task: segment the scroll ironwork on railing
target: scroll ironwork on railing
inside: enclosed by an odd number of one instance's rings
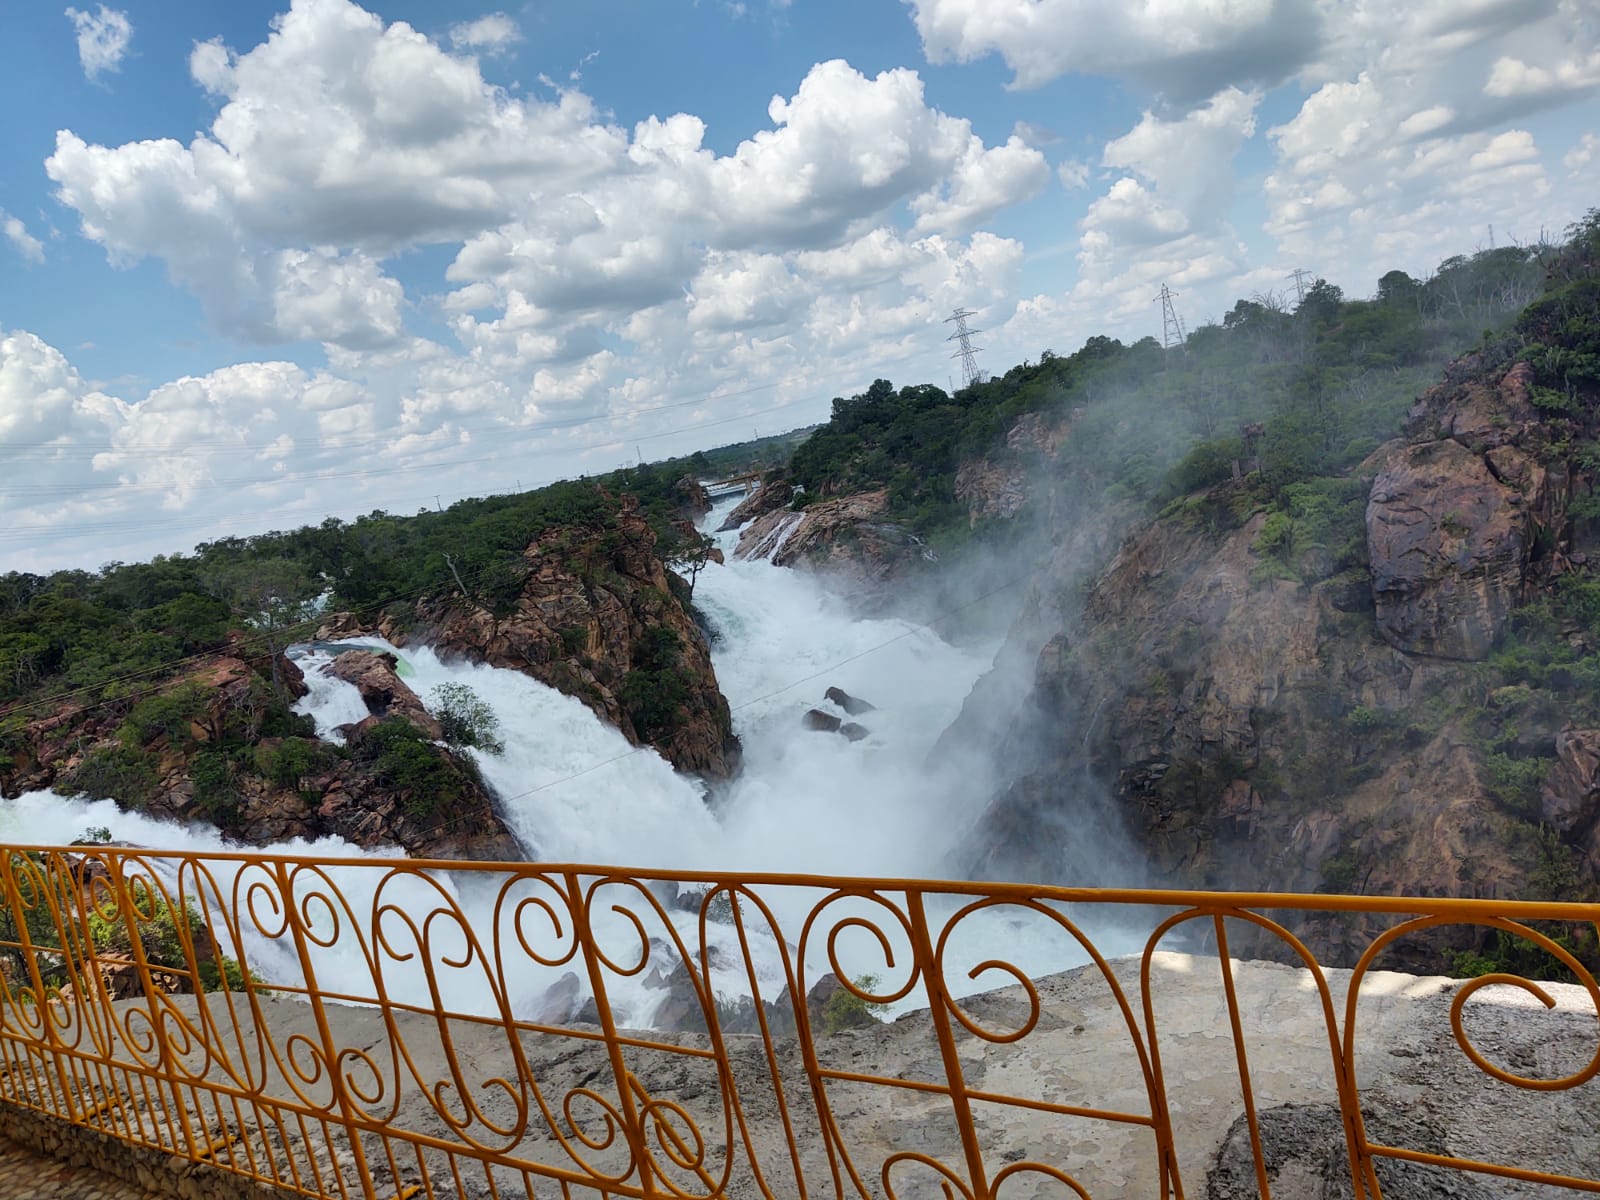
[[[1600,989],[1565,937],[1536,922],[1597,923],[1597,905],[1120,890],[737,873],[708,875],[577,866],[165,852],[81,845],[6,849],[0,863],[0,1101],[311,1197],[528,1196],[827,1198],[1199,1197],[1234,1145],[1238,1171],[1267,1198],[1284,1162],[1284,1129],[1301,1144],[1324,1111],[1329,1154],[1357,1197],[1380,1198],[1388,1172],[1445,1172],[1495,1188],[1542,1184],[1600,1193],[1600,1161],[1501,1162],[1493,1127],[1435,1138],[1409,1111],[1386,1117],[1362,1043],[1376,1026],[1397,1038],[1381,1065],[1448,1056],[1510,1121],[1516,1101],[1596,1111],[1589,1085],[1600,1070]],[[1555,988],[1503,970],[1430,990],[1383,972],[1396,951],[1454,926],[1476,926],[1523,947],[1575,983]],[[1476,1034],[1494,991],[1557,1009],[1566,1040],[1538,1032],[1529,1053],[1498,1058]],[[1322,967],[1293,931],[1312,919],[1334,923],[1366,947],[1345,971]],[[1504,1027],[1525,1032],[1550,1015],[1525,1004]],[[1230,957],[1247,941],[1249,954],[1292,964],[1268,967]]]

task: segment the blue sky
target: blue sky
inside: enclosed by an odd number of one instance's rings
[[[1423,274],[1446,253],[1560,229],[1596,201],[1600,18],[1587,0],[743,0],[593,0],[496,9],[397,1],[366,10],[344,0],[206,5],[127,2],[125,6],[25,6],[0,39],[0,323],[0,569],[99,564],[238,532],[511,487],[807,423],[873,378],[947,382],[943,317],[960,304],[980,311],[984,365],[994,370],[1103,332],[1129,339],[1160,331],[1153,295],[1169,282],[1191,327],[1304,266],[1361,295],[1391,266]]]

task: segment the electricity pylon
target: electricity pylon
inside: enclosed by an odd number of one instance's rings
[[[1186,332],[1173,304],[1173,300],[1176,294],[1164,282],[1159,296],[1153,299],[1163,305],[1163,347],[1169,349],[1182,345],[1186,340]]]
[[[975,311],[958,308],[944,323],[955,322],[956,330],[946,341],[958,341],[960,349],[950,357],[961,359],[964,388],[983,381],[983,374],[977,365],[975,355],[982,348],[973,346],[971,340],[972,335],[983,331],[970,329],[967,325],[967,318],[975,315]]]

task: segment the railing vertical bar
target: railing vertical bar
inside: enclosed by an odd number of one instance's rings
[[[295,901],[292,882],[286,863],[278,862],[274,872],[289,928],[293,931],[294,942],[314,1019],[322,1045],[330,1087],[341,1114],[341,1124],[351,1149],[360,1183],[365,1197],[375,1197],[376,1191],[354,1116],[349,1096],[341,1075],[340,1058],[328,1018],[325,1002],[316,981],[316,973],[303,913]],[[328,1148],[330,1170],[340,1179],[343,1193],[343,1172],[339,1166],[330,1138]],[[327,1120],[323,1118],[324,1138],[328,1139]]]
[[[743,909],[736,891],[728,891],[731,912],[738,937],[754,1004],[754,1011],[767,1056],[778,1112],[787,1141],[790,1161],[796,1182],[797,1200],[808,1200],[808,1191],[789,1103],[785,1093],[783,1073],[776,1056],[774,1040],[761,994],[756,967],[748,940]],[[742,1106],[738,1112],[741,1134],[754,1176],[763,1195],[770,1198],[771,1193],[752,1144]],[[719,1055],[719,1070],[725,1073],[730,1101],[736,1101],[738,1095],[730,1063],[724,1061],[726,1055]],[[790,994],[791,1013],[804,1006],[804,998]],[[702,956],[707,959],[704,935],[704,910],[702,906]]]
[[[389,1168],[391,1185],[397,1195],[404,1190],[401,1177],[401,1172],[394,1152],[394,1148],[389,1138],[383,1136],[380,1143]],[[416,1151],[420,1162],[420,1147],[413,1147]]]
[[[574,934],[578,944],[582,947],[598,1016],[616,1084],[619,1108],[642,1195],[648,1199],[656,1196],[655,1183],[639,1116],[634,1104],[632,1077],[620,1044],[604,978],[604,968],[595,945],[587,901],[580,878],[575,872],[565,872],[563,877],[574,922]],[[491,1189],[498,1200],[498,1194],[489,1171]]]
[[[58,1036],[48,1009],[48,1001],[26,917],[26,908],[14,876],[17,852],[12,851],[5,854],[4,868],[0,872],[5,884],[6,901],[12,912],[16,930],[22,947],[27,969],[34,991],[36,1015],[56,1071],[68,1120],[77,1123],[77,1112],[69,1089]]]
[[[327,1196],[331,1195],[323,1181],[322,1173],[316,1161],[310,1133],[304,1114],[294,1113],[295,1120],[299,1130],[300,1139],[299,1145],[318,1195]],[[285,1156],[289,1162],[291,1174],[300,1190],[305,1190],[296,1156],[296,1148],[286,1134],[283,1139]]]
[[[1271,1192],[1261,1138],[1235,982],[1232,971],[1224,913],[1218,912],[1213,915],[1217,947],[1234,1046],[1245,1112],[1254,1159],[1255,1171],[1261,1200],[1271,1200]]]
[[[494,1176],[491,1164],[484,1160],[479,1160],[483,1169],[487,1186],[492,1200],[501,1200],[499,1188]]]
[[[906,895],[915,964],[921,968],[930,1003],[930,1015],[937,1037],[969,1173],[974,1200],[990,1200],[991,1194],[965,1083],[964,1073],[949,1016],[949,1005],[953,1004],[934,952],[922,892],[908,889]]]
[[[236,1097],[230,1097],[231,1105],[235,1119],[235,1127],[243,1144],[246,1164],[250,1174],[260,1177],[262,1173],[251,1137],[254,1130],[261,1139],[265,1146],[265,1129],[259,1108],[253,1103],[248,1105],[251,1115],[248,1121],[245,1116],[245,1108]]]
[[[281,1111],[257,1101],[252,1106],[256,1115],[261,1157],[274,1183],[280,1186],[285,1185],[285,1168],[289,1173],[289,1181],[296,1190],[302,1190],[296,1167],[288,1142],[288,1135],[283,1126]],[[273,1141],[274,1133],[282,1150],[282,1162]]]
[[[196,1141],[183,1095],[180,1073],[173,1064],[173,1052],[163,1005],[164,994],[157,984],[144,944],[136,893],[142,888],[154,911],[157,905],[165,902],[162,888],[152,869],[147,868],[148,874],[135,876],[130,884],[126,872],[126,860],[121,860],[114,876],[119,885],[115,890],[118,910],[126,930],[152,1032],[158,1052],[157,1078],[171,1097],[170,1118],[176,1108],[175,1120],[170,1126],[173,1138],[172,1152],[195,1161],[200,1147]]]

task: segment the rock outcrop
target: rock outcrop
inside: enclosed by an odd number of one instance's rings
[[[689,613],[676,582],[656,551],[656,537],[632,496],[622,496],[614,521],[605,525],[557,527],[538,535],[522,554],[525,571],[514,599],[497,610],[481,599],[458,594],[420,604],[405,628],[390,619],[375,630],[394,644],[426,643],[442,654],[522,672],[579,699],[637,745],[651,744],[678,769],[715,779],[730,776],[739,755],[728,706],[718,687],[706,638]],[[373,631],[341,614],[319,630],[319,637],[351,636]]]
[[[767,558],[777,566],[800,566],[825,573],[847,594],[867,607],[879,607],[892,599],[897,581],[909,564],[924,560],[927,550],[913,534],[887,517],[887,491],[880,490],[815,501],[797,512],[784,509],[770,511],[749,524],[741,535],[734,557],[742,559]]]
[[[1404,438],[1378,449],[1356,475],[1371,480],[1363,521],[1370,574],[1338,569],[1326,554],[1307,553],[1288,568],[1266,561],[1266,512],[1250,514],[1250,480],[1227,482],[1135,531],[1089,589],[1080,612],[1029,604],[1001,659],[1031,674],[1031,702],[988,726],[1009,771],[983,825],[976,869],[996,875],[1222,888],[1473,896],[1537,895],[1559,878],[1566,898],[1600,887],[1600,733],[1562,728],[1562,704],[1482,664],[1520,606],[1555,591],[1583,553],[1568,499],[1593,487],[1588,470],[1564,448],[1575,432],[1556,430],[1527,400],[1527,368],[1467,358],[1416,404]],[[1299,926],[1319,955],[1337,963],[1360,946],[1367,931],[1336,919]],[[1594,635],[1580,624],[1560,627],[1557,653],[1590,654]],[[1066,568],[1051,568],[1033,593],[1071,595]],[[1437,967],[1439,944],[1419,945],[1407,965]],[[960,727],[970,737],[983,705],[970,702]],[[1554,671],[1550,687],[1579,687]]]
[[[441,725],[427,711],[410,687],[399,678],[395,656],[385,653],[358,649],[346,651],[336,656],[329,669],[330,675],[356,686],[371,715],[361,724],[369,726],[389,717],[397,717],[406,721],[431,741],[442,737]]]
[[[970,526],[974,527],[988,520],[1012,520],[1028,505],[1037,501],[1040,491],[1041,466],[1052,460],[1070,431],[1070,421],[1048,419],[1043,413],[1033,412],[1022,416],[1008,433],[1002,448],[994,453],[963,463],[957,472],[954,483],[955,497],[967,507]]]
[[[837,706],[850,715],[854,716],[877,710],[876,706],[865,700],[854,696],[835,686],[831,686],[824,692],[824,698]]]
[[[675,483],[675,489],[680,499],[679,511],[685,518],[696,519],[711,511],[712,503],[709,495],[705,488],[693,474],[687,474]]]
[[[91,709],[68,707],[24,727],[24,745],[5,777],[6,795],[49,787],[70,794],[83,790],[160,819],[209,822],[243,843],[268,844],[295,838],[338,836],[365,848],[399,848],[414,856],[520,860],[522,851],[499,817],[475,770],[444,747],[417,740],[414,754],[435,765],[430,780],[450,790],[449,805],[437,804],[432,789],[388,777],[377,730],[387,720],[399,720],[424,740],[438,737],[438,726],[382,655],[354,650],[340,656],[339,669],[361,689],[372,715],[349,729],[350,749],[342,752],[301,732],[271,734],[260,726],[272,692],[262,664],[225,656],[203,661],[166,683],[157,697],[169,699],[173,715],[157,726],[131,721],[128,704],[104,704]],[[300,671],[290,659],[279,661],[278,677],[298,695],[306,691]]]
[[[1389,643],[1406,652],[1475,661],[1484,658],[1527,593],[1529,568],[1542,540],[1553,545],[1565,507],[1566,472],[1551,470],[1521,444],[1540,445],[1546,433],[1527,397],[1531,372],[1519,363],[1494,380],[1475,377],[1429,390],[1412,411],[1411,444],[1387,450],[1373,484],[1366,515],[1377,629]]]
[[[738,504],[729,514],[718,528],[718,532],[727,532],[739,528],[748,522],[772,512],[790,507],[794,493],[794,485],[787,471],[779,470],[768,473],[759,487]]]
[[[1600,730],[1567,728],[1558,733],[1554,739],[1555,759],[1541,786],[1540,817],[1566,842],[1582,851],[1585,866],[1590,873],[1600,876]]]

